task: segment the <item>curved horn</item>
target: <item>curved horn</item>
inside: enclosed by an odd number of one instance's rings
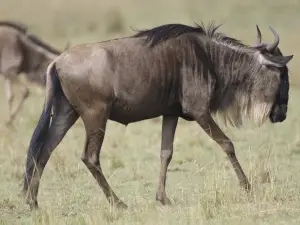
[[[261,44],[262,38],[261,32],[258,26],[259,25],[256,25],[257,33],[257,39],[256,44],[259,45]]]
[[[275,38],[274,42],[271,44],[267,44],[269,45],[265,48],[270,52],[272,51],[278,46],[279,42],[279,35],[275,32],[276,31],[271,28],[273,27],[269,27],[269,28],[273,34]]]

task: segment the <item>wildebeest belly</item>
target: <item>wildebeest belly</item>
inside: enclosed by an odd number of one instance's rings
[[[132,104],[131,102],[127,102],[123,100],[116,100],[112,106],[110,115],[109,119],[120,123],[126,125],[130,123],[153,118],[163,115],[183,116],[180,105],[176,103],[169,105],[159,102],[147,102],[136,104]]]

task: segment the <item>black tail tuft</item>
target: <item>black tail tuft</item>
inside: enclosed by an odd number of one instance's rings
[[[52,107],[54,98],[57,93],[60,93],[61,88],[56,69],[53,63],[52,66],[46,75],[47,83],[47,91],[43,108],[43,111],[38,122],[31,139],[27,155],[24,189],[27,190],[28,186],[28,182],[29,182],[32,175],[35,164],[39,160],[39,156],[42,150],[42,147],[45,142],[49,128],[50,124]]]

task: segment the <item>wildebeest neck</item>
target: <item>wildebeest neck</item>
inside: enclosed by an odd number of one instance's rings
[[[20,41],[22,42],[22,50],[25,57],[22,63],[22,70],[26,73],[29,80],[36,82],[42,85],[45,85],[45,81],[44,76],[45,70],[48,64],[58,56],[61,52],[55,49],[42,41],[36,37],[32,35],[25,35],[25,34],[20,37]]]
[[[207,44],[207,49],[206,47],[207,54],[210,59],[214,69],[220,81],[225,82],[221,85],[238,84],[244,79],[245,75],[246,76],[257,71],[260,67],[257,61],[257,56],[255,53],[255,51],[247,47],[243,48],[225,43],[214,41],[212,41]]]

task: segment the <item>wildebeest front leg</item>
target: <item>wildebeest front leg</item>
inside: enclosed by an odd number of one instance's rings
[[[102,106],[99,113],[91,110],[91,112],[87,112],[82,116],[86,130],[86,141],[83,154],[81,158],[82,160],[94,177],[103,191],[106,197],[110,204],[116,204],[117,207],[123,208],[127,208],[126,204],[119,199],[111,188],[106,179],[104,175],[101,167],[99,158],[102,145],[104,139],[107,120],[107,113],[106,106]]]
[[[12,84],[12,82],[8,75],[7,77],[4,78],[4,89],[5,95],[8,105],[8,109],[9,117],[7,121],[6,120],[6,125],[8,125],[11,121],[12,107],[13,101]]]
[[[240,183],[240,185],[248,191],[251,189],[250,184],[236,156],[234,146],[230,139],[226,136],[213,119],[210,115],[205,116],[198,119],[197,120],[198,123],[211,138],[218,143],[227,155],[236,173]]]
[[[172,158],[173,150],[173,144],[176,127],[177,127],[178,117],[167,116],[163,116],[162,131],[161,153],[160,155],[161,161],[161,166],[160,171],[159,182],[157,191],[156,196],[156,200],[160,201],[163,204],[171,204],[171,203],[165,192],[165,188],[167,169],[170,162]]]
[[[26,83],[23,82],[17,78],[16,83],[18,83],[19,87],[22,88],[21,95],[21,99],[16,103],[14,108],[12,109],[11,114],[11,122],[12,122],[17,114],[20,110],[25,100],[28,98],[29,94],[29,88],[28,88]]]

